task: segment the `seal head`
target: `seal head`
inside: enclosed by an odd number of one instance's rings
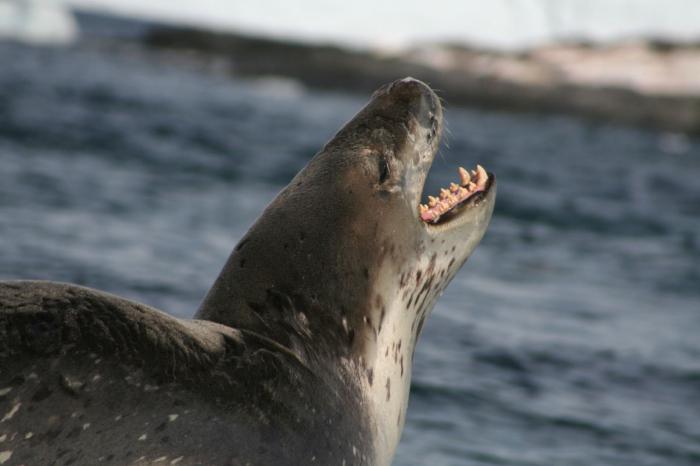
[[[373,438],[372,451],[366,452],[372,465],[390,464],[403,427],[410,384],[411,364],[416,341],[426,318],[436,300],[482,238],[492,214],[496,191],[495,177],[479,167],[471,173],[460,168],[460,180],[421,206],[425,180],[438,148],[443,125],[441,101],[427,85],[410,77],[383,86],[374,93],[369,103],[339,131],[273,201],[237,245],[197,313],[197,318],[217,322],[270,340],[289,351],[333,388],[341,385],[361,394],[349,409],[363,410],[368,425],[362,426]]]

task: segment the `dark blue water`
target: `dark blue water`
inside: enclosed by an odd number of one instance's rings
[[[438,303],[418,346],[408,418],[396,465],[700,465],[700,141],[677,135],[591,123],[570,118],[508,115],[452,108],[447,104],[448,143],[432,169],[430,192],[452,179],[455,166],[482,163],[499,176],[499,199],[490,230],[470,261]],[[235,80],[213,72],[203,72],[136,48],[118,52],[87,48],[52,50],[0,44],[0,278],[33,278],[75,282],[127,296],[182,316],[191,316],[237,240],[274,195],[364,102],[366,97],[320,93],[283,80]]]

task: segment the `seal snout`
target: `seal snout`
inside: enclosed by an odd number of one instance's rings
[[[439,97],[435,93],[428,85],[417,79],[411,77],[407,77],[387,84],[384,90],[384,94],[388,97],[390,101],[407,103],[409,106],[413,115],[421,126],[429,130],[431,134],[431,138],[434,138],[439,130],[442,111]]]

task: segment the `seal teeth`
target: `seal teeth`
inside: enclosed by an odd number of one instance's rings
[[[483,186],[488,178],[488,175],[486,171],[481,165],[477,165],[476,167],[477,179],[477,183],[479,186]]]
[[[468,185],[471,180],[471,178],[468,171],[464,168],[459,166],[458,171],[460,178],[460,183],[463,187],[464,186]]]
[[[488,174],[484,168],[480,165],[476,165],[476,170],[468,170],[462,167],[458,167],[459,180],[459,184],[453,182],[449,184],[449,189],[443,188],[440,189],[439,197],[432,196],[428,196],[428,200],[427,205],[419,204],[419,211],[421,220],[430,223],[437,223],[444,214],[450,211],[464,201],[470,198],[472,195],[485,190],[488,179]]]

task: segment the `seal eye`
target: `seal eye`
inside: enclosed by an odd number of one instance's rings
[[[389,166],[386,159],[383,154],[378,157],[379,179],[379,183],[381,184],[385,182],[389,176],[390,172]]]

